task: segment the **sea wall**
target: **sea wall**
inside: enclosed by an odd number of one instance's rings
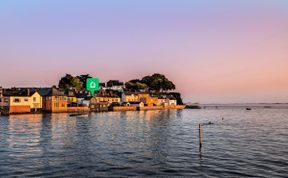
[[[139,107],[140,112],[141,111],[150,110],[162,110],[166,109],[162,106],[146,106],[142,107]]]
[[[166,106],[165,109],[185,109],[186,105],[175,105],[177,106],[173,105],[171,106]]]
[[[137,109],[137,107],[135,106],[114,106],[112,110],[115,111],[136,111]]]
[[[134,111],[141,110],[139,111],[156,110],[177,109],[185,109],[185,105],[179,105],[175,106],[146,106],[142,107],[130,106],[114,106],[112,109],[112,111]],[[32,113],[29,106],[17,106],[13,107],[9,107],[10,111],[7,110],[7,111],[3,108],[1,108],[1,111],[2,115],[16,114]],[[91,111],[89,107],[68,107],[67,109],[50,111],[50,113],[78,113],[89,112]]]
[[[67,112],[71,113],[76,112],[90,112],[90,108],[88,107],[68,107],[67,110]]]

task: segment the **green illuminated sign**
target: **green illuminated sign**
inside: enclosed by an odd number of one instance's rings
[[[99,79],[97,78],[88,78],[86,81],[86,90],[90,91],[93,96],[96,90],[97,92],[99,89]]]

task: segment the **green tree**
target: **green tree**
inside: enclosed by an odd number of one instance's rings
[[[142,80],[136,79],[132,80],[131,80],[125,83],[125,86],[127,90],[132,91],[138,91],[147,89],[147,85],[144,83],[140,81]]]
[[[165,75],[156,73],[151,76],[147,76],[143,77],[141,81],[147,85],[150,91],[155,91],[159,92],[162,91],[175,90],[176,88],[175,84],[171,81],[167,79]]]
[[[67,91],[67,90],[74,89],[77,91],[79,91],[83,89],[83,82],[77,77],[75,77],[70,74],[66,74],[65,76],[61,78],[59,82],[58,87]]]
[[[88,78],[92,78],[93,77],[89,74],[87,74],[83,75],[77,76],[83,84],[82,88],[85,89],[86,89],[86,81]]]

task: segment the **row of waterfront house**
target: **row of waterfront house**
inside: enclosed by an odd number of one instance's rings
[[[74,90],[65,91],[55,87],[47,88],[0,88],[0,112],[6,115],[10,114],[27,113],[50,112],[50,113],[61,112],[91,112],[114,111],[124,111],[164,109],[183,109],[183,106],[177,105],[177,101],[172,95],[164,94],[155,96],[148,92],[133,92],[125,91],[119,87],[115,86],[112,86],[116,92],[110,92],[112,91],[105,86],[104,86],[93,96],[87,91],[81,91],[77,92]]]

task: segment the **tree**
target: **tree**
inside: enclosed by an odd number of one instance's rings
[[[164,91],[171,90],[175,90],[176,88],[175,84],[171,81],[164,81],[163,85],[163,89]]]
[[[88,78],[92,78],[93,77],[89,75],[91,74],[87,74],[83,75],[77,76],[83,84],[82,87],[82,89],[86,89],[86,81]]]
[[[147,85],[144,83],[140,81],[142,80],[136,79],[132,80],[129,80],[131,81],[125,83],[125,86],[127,90],[134,91],[138,91],[147,89]]]
[[[162,91],[175,90],[176,88],[175,84],[171,81],[167,79],[165,75],[156,73],[151,76],[146,76],[142,78],[141,82],[146,84],[148,87],[150,91],[158,91],[156,92]]]
[[[59,88],[66,90],[66,91],[72,89],[76,89],[74,90],[79,91],[83,89],[83,82],[77,77],[75,77],[69,74],[66,74],[65,76],[60,79],[59,84],[58,83]]]
[[[141,82],[142,82],[148,85],[152,83],[153,81],[153,77],[151,76],[146,76],[142,78]]]

